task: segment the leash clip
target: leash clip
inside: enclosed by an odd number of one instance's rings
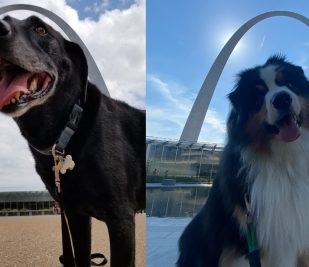
[[[54,164],[53,169],[55,177],[55,184],[57,189],[57,193],[60,193],[61,191],[60,180],[60,173],[62,174],[66,174],[67,170],[73,170],[74,166],[75,168],[75,163],[73,160],[71,155],[66,155],[65,157],[65,154],[64,149],[62,152],[56,149],[57,144],[54,144],[52,148],[52,153],[54,160]]]
[[[55,179],[56,193],[59,194],[61,193],[60,178],[60,171],[63,159],[64,153],[64,149],[62,152],[56,149],[57,145],[58,144],[54,144],[51,151],[54,161],[54,165],[52,169],[54,171]]]
[[[55,144],[52,146],[52,150],[51,150],[53,158],[54,158],[54,161],[58,161],[59,159],[59,157],[64,157],[65,152],[63,149],[62,151],[57,149],[57,144]]]

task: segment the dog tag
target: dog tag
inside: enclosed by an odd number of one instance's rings
[[[63,159],[62,157],[58,157],[58,162],[55,161],[55,167],[54,165],[53,169],[55,176],[55,184],[57,188],[57,192],[60,193],[61,189],[60,191],[60,171],[63,164]]]
[[[73,170],[75,166],[75,162],[73,160],[71,155],[66,155],[65,159],[63,160],[63,164],[61,165],[60,170],[61,174],[65,174],[67,170]]]

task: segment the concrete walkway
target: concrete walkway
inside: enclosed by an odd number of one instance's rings
[[[178,256],[178,240],[181,234],[186,226],[191,220],[191,218],[167,218],[147,217],[147,236],[146,240],[147,258],[146,256],[147,267],[159,267],[157,266],[171,267],[175,266]]]
[[[60,266],[58,258],[62,251],[61,242],[61,233],[60,229],[61,219],[59,215],[46,215],[44,216],[30,216],[8,217],[0,217],[0,263],[1,267],[54,267]],[[93,219],[92,228],[92,252],[103,252],[106,257],[110,260],[109,251],[109,246],[108,233],[105,224]],[[142,267],[146,265],[145,257],[146,253],[145,242],[145,231],[146,219],[145,214],[138,214],[136,217],[136,241],[137,245],[136,252],[136,267]],[[104,266],[110,267],[109,263]]]

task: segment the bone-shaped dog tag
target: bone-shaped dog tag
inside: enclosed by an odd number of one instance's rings
[[[60,191],[60,175],[59,173],[63,164],[63,159],[64,158],[60,157],[59,156],[58,161],[59,162],[55,161],[55,164],[53,168],[52,168],[54,172],[55,176],[55,184],[57,188],[58,193],[60,193],[61,189]]]
[[[71,155],[66,155],[65,159],[64,160],[60,169],[60,173],[63,174],[65,174],[67,170],[73,170],[73,169],[75,166],[75,162],[73,160]]]

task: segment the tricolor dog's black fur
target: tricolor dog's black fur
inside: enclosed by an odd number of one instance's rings
[[[308,267],[309,230],[308,226],[309,216],[308,202],[309,196],[309,83],[301,67],[296,66],[286,61],[284,57],[274,55],[264,65],[255,67],[242,72],[233,91],[229,96],[232,106],[227,124],[228,140],[221,159],[218,174],[215,180],[206,204],[187,227],[180,238],[179,245],[180,254],[177,267],[248,267],[249,263],[247,257],[248,247],[245,235],[248,209],[245,204],[245,195],[250,202],[250,209],[255,227],[262,265],[264,267]]]
[[[93,217],[106,222],[110,236],[111,258],[111,266],[126,267],[135,266],[135,213],[145,209],[145,113],[122,102],[114,100],[102,94],[96,86],[87,82],[88,72],[86,59],[82,50],[77,44],[67,41],[55,30],[35,16],[20,20],[7,16],[0,23],[0,106],[3,113],[13,117],[28,143],[35,160],[36,169],[52,196],[56,199],[54,175],[52,168],[54,164],[52,157],[43,155],[33,148],[46,149],[56,142],[64,128],[74,104],[86,97],[79,126],[65,150],[66,154],[71,154],[75,163],[75,168],[61,176],[63,196],[62,200],[70,225],[75,250],[76,266],[90,267],[91,234],[90,218]]]

